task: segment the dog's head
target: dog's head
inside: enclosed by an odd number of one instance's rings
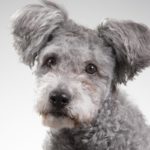
[[[144,68],[150,64],[150,30],[144,25],[129,21],[124,21],[120,22],[115,20],[106,20],[95,30],[88,29],[78,25],[69,19],[65,11],[54,3],[44,1],[44,5],[29,5],[19,11],[14,15],[13,22],[13,26],[14,44],[23,62],[33,68],[37,81],[37,103],[36,107],[38,112],[42,115],[43,119],[45,125],[56,128],[70,128],[75,127],[81,124],[88,124],[92,122],[101,108],[101,104],[109,95],[118,83],[125,83]]]

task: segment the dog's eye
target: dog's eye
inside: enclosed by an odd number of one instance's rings
[[[49,57],[44,61],[43,66],[50,68],[53,66],[55,66],[57,62],[57,60],[56,56],[51,56]]]
[[[47,38],[47,42],[51,42],[53,39],[54,38],[52,34],[49,34]]]
[[[97,72],[97,67],[93,64],[88,64],[86,67],[85,71],[89,74],[93,74]]]

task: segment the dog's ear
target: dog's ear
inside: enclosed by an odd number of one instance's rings
[[[43,46],[46,44],[47,40],[51,40],[52,38],[53,31],[57,28],[58,28],[64,23],[67,18],[67,16],[64,10],[55,4],[51,2],[44,0],[43,0],[44,4],[42,5],[28,5],[22,9],[17,11],[12,17],[12,33],[14,37],[14,45],[18,53],[21,57],[21,60],[26,64],[30,66],[32,66],[37,55]]]
[[[112,47],[113,53],[115,57],[116,62],[115,71],[115,82],[120,83],[126,83],[128,79],[133,79],[134,75],[141,71],[144,68],[150,65],[150,32],[149,28],[142,24],[137,23],[130,21],[119,21],[108,19],[107,19],[98,27],[98,31],[99,37],[101,37],[106,45]]]

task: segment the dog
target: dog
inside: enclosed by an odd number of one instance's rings
[[[150,66],[150,29],[146,26],[140,23],[126,20],[119,21],[114,19],[106,19],[99,25],[97,29],[93,30],[77,24],[69,18],[65,10],[55,3],[44,0],[41,4],[32,4],[28,5],[16,12],[13,17],[12,32],[14,39],[14,45],[20,57],[22,62],[30,67],[36,79],[36,110],[42,117],[43,125],[50,127],[50,131],[43,147],[46,150],[150,150],[150,127],[146,124],[143,116],[139,110],[127,98],[123,92],[119,90],[118,85],[125,84],[146,67]]]

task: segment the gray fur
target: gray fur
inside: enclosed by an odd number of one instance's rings
[[[46,5],[50,7],[44,7],[40,5],[29,5],[25,7],[20,11],[16,12],[17,13],[13,16],[17,18],[13,25],[14,27],[13,33],[15,36],[15,46],[18,51],[18,52],[22,57],[23,62],[27,64],[32,66],[34,62],[34,60],[37,54],[44,45],[48,35],[54,30],[60,26],[60,25],[66,18],[67,17],[65,13],[60,10],[54,5],[50,5],[51,3],[48,5]]]
[[[13,19],[13,26],[14,44],[19,55],[22,61],[33,69],[37,83],[37,105],[36,103],[37,112],[42,116],[44,125],[51,127],[51,132],[49,132],[44,145],[44,150],[150,150],[150,127],[145,122],[141,113],[138,109],[129,102],[124,94],[119,91],[117,83],[125,83],[143,69],[150,65],[150,33],[149,28],[144,25],[130,21],[126,21],[108,20],[100,25],[97,30],[89,29],[77,24],[69,19],[64,9],[51,2],[44,1],[43,5],[29,5],[17,12]],[[54,90],[64,91],[71,96],[71,100],[62,110],[56,111],[53,106],[49,101],[49,97]],[[93,64],[98,67],[96,73],[90,74],[86,72],[86,68],[89,64]],[[56,64],[50,67],[45,66],[46,59],[52,57],[56,57]]]
[[[121,83],[123,82],[125,83],[128,79],[132,79],[136,73],[138,73],[142,69],[150,65],[150,52],[149,54],[150,49],[150,32],[149,28],[142,24],[140,24],[130,21],[122,21],[110,20],[108,19],[106,23],[106,24],[99,26],[98,31],[99,29],[99,36],[103,38],[108,45],[113,47],[116,59],[116,70],[115,68],[117,78],[116,80]]]

